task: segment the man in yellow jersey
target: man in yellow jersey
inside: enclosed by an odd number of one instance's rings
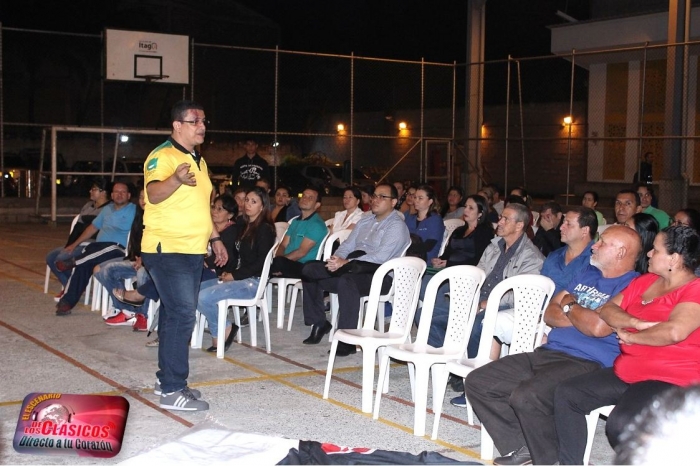
[[[144,165],[146,200],[142,246],[142,261],[152,278],[160,296],[160,305],[158,327],[159,341],[158,370],[154,393],[160,396],[160,407],[173,410],[192,411],[208,410],[209,406],[198,391],[189,389],[187,383],[189,372],[189,344],[194,325],[198,293],[204,257],[210,242],[217,266],[223,266],[228,260],[227,252],[212,223],[209,206],[212,190],[206,163],[195,147],[204,142],[207,121],[202,106],[190,101],[181,101],[172,106],[171,117],[173,130],[168,140],[152,151]]]

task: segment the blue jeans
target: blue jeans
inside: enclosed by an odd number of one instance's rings
[[[433,347],[438,348],[443,347],[449,316],[449,302],[445,295],[449,290],[449,283],[445,282],[438,290],[434,307],[428,339],[428,344]],[[429,282],[433,275],[424,275],[421,285],[420,295],[420,299],[423,300],[425,295],[425,291]],[[414,320],[415,324],[419,324],[421,313],[421,308],[416,313]]]
[[[84,246],[89,243],[82,243],[78,246],[70,253],[63,252],[64,247],[60,247],[52,250],[46,256],[46,263],[52,272],[58,279],[65,288],[71,274],[71,270],[69,270],[62,272],[57,269],[55,263],[57,261],[64,261],[78,256],[83,252]]]
[[[249,299],[254,297],[257,291],[260,279],[253,277],[246,279],[220,283],[215,279],[202,282],[199,294],[197,308],[201,314],[205,316],[212,336],[216,338],[218,331],[218,302],[224,299]],[[228,327],[230,323],[227,319],[226,326]]]
[[[142,261],[149,273],[155,285],[161,300],[159,311],[158,328],[159,341],[158,354],[159,369],[156,375],[160,382],[164,393],[171,393],[186,388],[189,374],[189,345],[195,322],[197,299],[203,265],[204,254],[158,253],[142,253]]]
[[[95,278],[105,287],[116,308],[145,315],[147,314],[147,310],[146,306],[134,306],[120,302],[114,296],[112,290],[116,288],[120,289],[124,289],[125,280],[130,278],[132,279],[136,278],[136,282],[134,288],[146,281],[150,281],[148,274],[143,267],[136,271],[131,261],[122,260],[117,262],[111,262],[101,265],[100,271],[94,274]]]

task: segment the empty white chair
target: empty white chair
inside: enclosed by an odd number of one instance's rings
[[[224,355],[224,346],[226,326],[226,319],[229,307],[233,305],[235,324],[240,327],[240,314],[239,307],[246,307],[248,311],[251,336],[251,346],[257,346],[257,315],[257,308],[260,307],[265,336],[266,348],[267,353],[271,352],[268,308],[265,293],[273,254],[279,244],[276,242],[269,251],[266,256],[257,291],[254,297],[249,299],[226,299],[218,302],[218,331],[217,338],[219,343],[217,349],[217,358],[223,359]],[[197,311],[196,337],[192,348],[201,348],[206,317]],[[242,342],[241,331],[239,331],[237,337],[238,344]]]
[[[421,259],[413,257],[399,257],[391,260],[383,264],[374,274],[371,285],[366,315],[362,329],[342,329],[335,332],[333,337],[326,375],[323,398],[327,400],[330,385],[334,361],[339,341],[353,345],[362,346],[363,362],[362,399],[362,411],[369,414],[372,410],[372,392],[374,379],[375,353],[386,345],[406,342],[410,337],[410,333],[420,290],[421,280],[426,268],[426,263]],[[381,290],[384,278],[393,271],[394,297],[394,308],[388,333],[381,332],[374,329],[375,317],[378,307]]]
[[[448,376],[452,373],[464,378],[472,371],[492,361],[490,356],[499,305],[503,295],[512,290],[514,297],[514,319],[512,339],[509,355],[532,351],[541,341],[544,330],[543,314],[554,292],[555,285],[553,281],[545,276],[533,274],[524,274],[505,279],[494,288],[489,296],[482,325],[482,332],[477,357],[469,359],[463,357],[458,360],[447,362],[445,370],[440,372],[434,372],[433,381],[433,402],[434,420],[432,438],[436,440]],[[474,424],[472,408],[468,404],[468,419],[470,424]],[[482,425],[482,437],[485,430]]]
[[[348,237],[352,230],[347,229],[343,229],[329,235],[325,240],[323,249],[323,253],[321,257],[323,260],[327,260],[332,254],[333,246],[336,240],[341,244]],[[287,330],[291,331],[292,324],[298,293],[299,291],[303,291],[303,288],[301,280],[294,283],[291,292],[290,307]],[[278,328],[280,328],[278,322]]]
[[[448,243],[450,237],[453,232],[459,227],[464,226],[465,222],[460,219],[449,219],[444,221],[445,229],[442,244],[438,254],[438,257],[442,255]]]
[[[587,441],[582,465],[587,466],[589,463],[591,451],[596,429],[599,416],[603,416],[607,418],[615,407],[615,405],[607,405],[591,411],[586,417],[587,429]]]
[[[414,371],[413,398],[415,407],[414,424],[414,435],[423,436],[425,431],[428,379],[431,368],[435,365],[444,365],[447,361],[460,358],[465,352],[479,302],[479,291],[485,278],[485,272],[477,267],[466,265],[458,265],[443,269],[433,276],[429,282],[425,293],[416,340],[413,344],[407,343],[390,345],[386,347],[380,359],[379,372],[373,418],[377,420],[380,407],[382,391],[379,387],[383,387],[391,358],[406,362],[414,368],[409,367],[409,377]],[[447,279],[450,287],[449,318],[443,347],[435,348],[427,344],[434,306],[439,288]]]

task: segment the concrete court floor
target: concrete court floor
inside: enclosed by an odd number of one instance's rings
[[[446,401],[453,395],[448,388],[438,440],[430,440],[433,418],[428,412],[425,437],[415,437],[412,432],[414,414],[406,367],[392,367],[389,394],[382,399],[380,419],[376,421],[360,410],[361,354],[337,359],[329,400],[322,400],[323,386],[329,343],[310,346],[300,344],[310,330],[303,325],[301,306],[297,306],[291,332],[276,328],[276,304],[271,315],[272,354],[265,354],[263,330],[258,324],[258,343],[263,349],[250,347],[250,328],[243,329],[243,344],[233,344],[222,361],[202,350],[190,350],[190,386],[200,389],[211,407],[209,411],[196,413],[170,412],[160,409],[152,392],[157,362],[157,349],[145,347],[146,333],[132,332],[129,327],[110,328],[103,323],[100,315],[80,303],[69,317],[55,317],[53,296],[61,287],[52,276],[48,294],[43,293],[46,251],[64,244],[68,231],[68,224],[50,225],[32,224],[0,224],[0,350],[4,356],[0,375],[0,464],[114,464],[172,440],[185,433],[192,426],[211,418],[233,430],[334,443],[341,445],[415,452],[435,451],[459,460],[479,460],[479,427],[466,424],[466,410],[452,406]],[[39,456],[16,453],[11,445],[22,399],[30,392],[49,392],[124,395],[131,405],[121,453],[114,458],[98,460],[68,456]],[[610,464],[613,458],[600,420],[591,459],[591,464]],[[209,336],[205,334],[203,347],[209,346]]]

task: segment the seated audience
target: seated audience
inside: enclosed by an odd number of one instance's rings
[[[107,183],[103,178],[98,178],[93,183],[89,192],[90,200],[81,208],[78,221],[73,228],[66,243],[66,246],[72,244],[83,232],[99,214],[103,206],[111,202],[109,188]],[[61,271],[56,266],[56,262],[69,260],[76,257],[82,252],[82,248],[74,248],[71,253],[66,252],[64,247],[59,247],[49,252],[46,257],[46,263],[55,276],[58,278],[64,289],[70,277],[70,271]],[[83,246],[95,239],[94,236],[85,239]],[[63,289],[54,298],[57,302],[63,295]]]
[[[358,187],[349,187],[344,190],[343,197],[343,206],[345,210],[336,212],[333,219],[333,222],[329,229],[331,233],[333,233],[345,229],[353,229],[361,217],[363,212],[359,206],[362,196]]]
[[[640,235],[642,242],[642,252],[636,261],[635,270],[639,273],[646,273],[648,261],[647,253],[653,248],[654,240],[659,230],[658,224],[654,217],[645,213],[637,213],[628,219],[624,224],[630,228],[632,228]]]
[[[239,229],[240,234],[238,238],[238,259],[232,272],[223,271],[219,278],[221,282],[215,278],[204,282],[200,286],[197,308],[199,312],[206,317],[212,337],[212,346],[206,350],[215,353],[219,343],[217,339],[218,331],[218,301],[225,299],[248,299],[254,297],[261,279],[268,279],[261,276],[267,254],[275,243],[276,235],[274,226],[270,220],[270,199],[266,192],[261,187],[254,187],[247,192],[245,202],[244,214],[245,224]],[[228,349],[232,343],[238,328],[227,320],[225,336],[224,349]]]
[[[464,208],[464,192],[462,188],[458,186],[452,186],[448,189],[447,200],[443,205],[440,214],[444,220],[451,219],[462,219]]]
[[[635,214],[641,212],[640,198],[635,190],[625,189],[619,191],[616,197],[615,204],[615,208],[616,224],[623,225],[627,222],[627,220]]]
[[[408,215],[413,215],[417,214],[415,207],[415,202],[416,184],[413,184],[407,188],[407,193],[406,200],[404,203],[404,207],[400,210],[404,215],[404,219]]]
[[[488,206],[485,198],[479,195],[470,195],[466,200],[463,218],[465,225],[453,231],[449,239],[443,255],[431,261],[432,269],[428,269],[422,280],[420,297],[422,301],[428,283],[434,274],[440,269],[456,265],[477,265],[484,251],[490,243],[494,236],[493,229],[486,216]],[[449,283],[444,283],[438,290],[436,303],[434,305],[429,335],[428,344],[434,347],[439,347],[443,346],[449,315],[449,301],[443,297],[449,290]],[[413,321],[418,325],[421,313],[419,309]]]
[[[500,217],[505,206],[502,198],[501,197],[502,190],[496,183],[490,183],[484,186],[488,188],[493,192],[492,197],[492,205],[494,209]]]
[[[583,206],[594,210],[596,214],[598,221],[599,226],[606,224],[606,220],[601,212],[597,211],[596,209],[599,199],[598,193],[595,191],[586,191],[583,196],[582,201]]]
[[[591,373],[567,380],[556,389],[554,414],[559,445],[559,461],[563,464],[581,464],[586,443],[586,414],[600,406],[617,405],[606,422],[606,433],[613,449],[618,446],[621,433],[655,396],[677,386],[687,386],[700,383],[700,280],[693,274],[700,258],[700,237],[696,231],[686,226],[672,226],[656,235],[653,248],[649,253],[649,273],[634,280],[600,309],[599,316],[618,338],[620,354],[615,360],[613,367],[600,368]]]
[[[436,258],[441,246],[444,235],[445,228],[443,218],[437,213],[438,205],[433,188],[425,184],[417,187],[416,193],[414,197],[414,205],[417,211],[416,215],[410,215],[406,216],[405,221],[411,236],[411,245],[406,253],[407,256],[420,257],[430,264],[434,258]]]
[[[275,190],[274,200],[275,204],[271,212],[271,219],[273,223],[278,222],[287,222],[293,218],[299,216],[301,212],[297,204],[291,196],[289,189],[285,186],[280,186]]]
[[[486,185],[479,191],[476,193],[486,199],[489,206],[489,208],[487,216],[487,220],[491,223],[495,225],[498,221],[501,214],[493,207],[494,192],[493,188]],[[501,200],[501,204],[504,206],[506,201]]]
[[[397,181],[393,183],[393,184],[397,190],[398,196],[397,204],[394,209],[403,212],[404,208],[404,204],[407,196],[407,191],[406,191],[404,183],[400,182],[401,181]]]
[[[610,327],[600,319],[596,310],[626,287],[637,274],[633,269],[636,256],[641,252],[641,243],[638,235],[627,227],[610,227],[601,234],[601,238],[593,247],[590,266],[577,275],[564,290],[553,297],[545,312],[545,321],[551,328],[547,343],[532,352],[509,355],[489,363],[470,373],[465,382],[467,398],[500,452],[510,452],[493,460],[496,465],[537,464],[553,464],[559,460],[557,434],[554,421],[554,391],[559,384],[572,377],[596,371],[599,367],[610,367],[619,353],[619,347]]]
[[[562,246],[561,237],[561,232],[560,228],[564,218],[560,205],[554,201],[550,201],[543,204],[540,211],[540,216],[538,221],[539,227],[533,239],[535,245],[546,258],[550,252],[558,249]]]
[[[674,225],[684,225],[693,228],[697,231],[700,227],[700,213],[696,209],[690,208],[687,208],[680,210],[674,215],[672,223]]]
[[[301,270],[304,264],[310,261],[315,260],[322,242],[328,232],[324,221],[317,212],[321,205],[321,192],[317,188],[309,187],[303,191],[299,206],[301,213],[300,217],[291,222],[277,251],[271,267],[271,277],[301,278]]]
[[[371,211],[371,205],[372,197],[374,192],[374,188],[370,186],[366,185],[360,187],[361,195],[361,208],[363,212]]]
[[[655,208],[652,204],[654,201],[654,194],[652,185],[642,184],[638,184],[636,187],[636,191],[639,196],[642,212],[651,215],[657,220],[660,229],[663,229],[670,225],[671,220],[668,214],[662,210]]]
[[[97,217],[74,242],[65,247],[64,252],[69,255],[69,259],[57,261],[56,268],[61,271],[72,271],[63,295],[57,303],[55,314],[59,316],[65,316],[71,314],[71,310],[78,302],[92,275],[94,266],[109,260],[124,257],[127,240],[136,211],[136,206],[129,201],[131,196],[128,187],[125,183],[117,182],[113,187],[111,194],[113,202],[104,206]],[[82,246],[83,241],[93,236],[97,232],[97,238],[95,242]],[[76,248],[82,251],[77,257],[72,254]]]

